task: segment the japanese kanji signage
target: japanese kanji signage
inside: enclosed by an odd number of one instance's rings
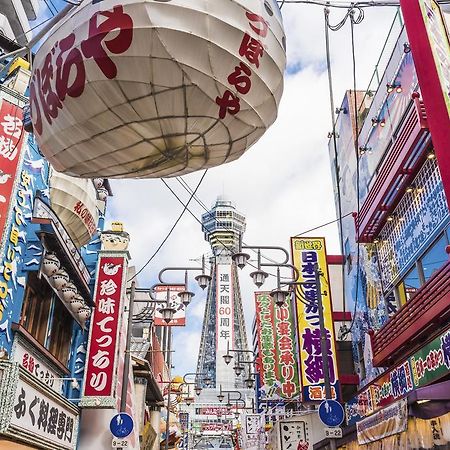
[[[21,152],[24,132],[21,119],[22,115],[22,110],[17,106],[3,100],[0,109],[0,231],[3,237],[3,233],[7,219],[9,206],[15,180]]]
[[[427,385],[450,373],[450,329],[436,338],[393,369],[384,373],[363,390],[351,401],[345,404],[347,424],[353,424],[362,418],[379,410],[406,396],[413,390]]]
[[[395,434],[403,432],[407,429],[408,410],[406,398],[389,406],[365,419],[362,420],[356,424],[357,430],[357,439],[359,444],[367,444]]]
[[[281,450],[312,450],[313,446],[310,437],[310,431],[311,425],[309,416],[305,416],[300,420],[287,420],[279,422],[281,445]]]
[[[110,256],[101,253],[98,264],[98,274],[95,291],[95,302],[96,306],[91,323],[84,387],[83,406],[96,406],[95,399],[101,399],[101,406],[114,406],[114,402],[116,379],[117,351],[118,334],[122,311],[122,295],[125,282],[124,278],[126,274],[127,260],[125,252],[124,256]]]
[[[17,363],[8,361],[0,363],[0,397],[1,401],[0,414],[0,433],[13,436],[17,443],[21,438],[32,444],[37,444],[46,448],[71,449],[76,449],[78,429],[78,408],[48,387],[38,383],[31,374]]]
[[[63,383],[62,381],[63,373],[54,369],[46,362],[44,360],[43,356],[37,352],[33,351],[29,343],[22,341],[20,335],[16,334],[13,349],[13,360],[17,362],[26,370],[59,394],[61,394]]]
[[[156,299],[161,300],[161,304],[158,304],[155,311],[154,320],[154,324],[157,326],[186,326],[186,311],[185,307],[182,303],[178,294],[186,289],[184,285],[172,285],[170,286],[156,286],[154,291]],[[166,303],[167,295],[167,290],[169,290],[169,304],[176,309],[172,320],[168,323],[162,318],[161,309]]]
[[[27,430],[35,435],[55,443],[61,448],[65,448],[70,449],[75,448],[76,438],[76,432],[75,425],[77,421],[77,417],[74,413],[45,395],[34,387],[19,379],[15,397],[11,424],[18,428]]]
[[[259,360],[262,390],[262,397],[266,399],[277,398],[295,398],[300,392],[299,376],[296,359],[296,343],[294,319],[290,305],[275,306],[268,292],[257,292],[255,296],[257,333],[260,356]]]
[[[320,401],[325,399],[325,393],[322,354],[321,355],[319,316],[317,303],[318,299],[318,288],[315,282],[315,271],[316,263],[321,273],[321,288],[325,327],[327,337],[328,361],[332,394],[332,398],[338,400],[339,392],[339,387],[334,334],[334,326],[332,316],[331,297],[326,257],[325,238],[313,238],[293,237],[291,241],[293,262],[299,273],[299,282],[303,283],[301,289],[297,290],[296,302],[302,385],[303,389],[303,401]]]
[[[233,303],[232,270],[231,264],[217,264],[216,267],[216,290],[217,288],[216,295],[217,321],[216,325],[217,339],[217,350],[219,354],[227,352],[227,343],[230,342],[230,348],[233,348],[234,336],[234,318]]]

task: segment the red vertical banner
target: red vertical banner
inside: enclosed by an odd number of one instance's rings
[[[8,210],[13,189],[23,141],[24,130],[21,118],[22,114],[21,108],[8,102],[3,99],[0,109],[0,231],[2,236],[7,219]]]
[[[441,9],[435,0],[400,0],[401,7],[417,74],[421,93],[427,114],[427,118],[440,170],[447,199],[450,199],[450,154],[448,150],[448,144],[450,140],[450,48],[449,39]]]
[[[91,321],[86,366],[82,406],[107,407],[115,407],[116,387],[117,382],[118,340],[122,311],[122,299],[124,292],[127,263],[127,256],[109,256],[105,254],[99,257],[97,277],[95,291],[95,310]]]

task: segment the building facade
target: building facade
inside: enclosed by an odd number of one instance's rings
[[[448,448],[449,426],[448,410],[442,407],[450,391],[447,380],[450,376],[449,341],[450,289],[447,285],[450,216],[449,212],[446,181],[448,168],[445,153],[435,145],[429,119],[436,114],[429,100],[426,70],[431,74],[437,67],[416,68],[421,57],[410,35],[419,31],[402,27],[384,73],[375,89],[357,92],[347,92],[339,110],[334,138],[330,139],[329,150],[334,179],[336,207],[342,218],[340,222],[343,244],[347,309],[352,312],[351,332],[353,339],[353,355],[360,381],[358,395],[346,404],[348,426],[356,424],[356,438],[353,444],[384,445],[388,448],[432,448],[433,444]],[[419,1],[422,11],[418,19],[431,22],[431,35],[424,34],[419,37],[432,48],[449,41],[444,16],[435,2]],[[389,411],[401,418],[394,423],[384,419]],[[449,117],[439,117],[450,130]],[[448,50],[437,57],[449,60]],[[448,97],[448,90],[442,90],[440,96]],[[437,40],[437,31],[442,32],[442,41]]]

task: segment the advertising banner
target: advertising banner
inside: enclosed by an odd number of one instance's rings
[[[20,158],[23,141],[24,132],[21,118],[23,109],[4,100],[3,99],[0,109],[0,230],[2,237],[6,223],[13,189]]]
[[[279,422],[281,443],[281,450],[288,450],[292,449],[301,450],[313,450],[313,445],[311,433],[311,420],[309,416],[304,416],[300,419],[294,420],[285,420]]]
[[[405,398],[362,420],[356,424],[357,430],[357,440],[360,445],[376,441],[389,436],[405,431],[407,427],[407,417],[408,419],[407,402]]]
[[[331,295],[329,284],[329,280],[325,242],[325,238],[292,237],[291,244],[293,263],[299,273],[299,277],[297,281],[303,284],[296,292],[296,302],[299,346],[300,352],[301,380],[303,395],[303,401],[320,401],[325,399],[323,364],[321,351],[319,318],[317,302],[318,298],[318,289],[315,282],[315,265],[317,264],[321,273],[320,277],[324,318],[327,340],[329,372],[333,399],[339,400],[339,386],[335,344],[334,327],[332,316]]]
[[[450,370],[450,329],[439,336],[420,349],[403,362],[391,370],[386,372],[370,384],[359,394],[345,405],[347,425],[355,423],[362,418],[404,397],[415,389],[425,386],[448,374]]]
[[[300,394],[300,382],[296,359],[296,341],[294,316],[289,303],[279,307],[275,305],[268,292],[256,292],[255,297],[256,323],[259,352],[259,359],[261,382],[261,398],[266,400],[280,398],[289,399],[294,398]]]
[[[115,406],[117,357],[117,347],[121,316],[123,310],[122,301],[127,265],[126,253],[122,256],[110,256],[100,253],[94,299],[96,306],[91,323],[86,364],[86,368],[82,406]]]
[[[217,264],[216,269],[216,296],[217,326],[216,334],[217,344],[216,349],[219,354],[227,352],[227,345],[229,341],[231,347],[234,340],[234,314],[232,297],[233,299],[232,274],[232,268],[231,264]]]
[[[154,324],[157,326],[186,326],[186,312],[185,307],[182,303],[178,294],[181,292],[185,291],[185,284],[178,285],[164,286],[156,286],[154,292],[157,300],[161,300],[161,304],[158,304],[154,316]],[[172,320],[168,323],[162,318],[161,309],[165,304],[167,299],[167,290],[169,290],[169,304],[176,309]]]

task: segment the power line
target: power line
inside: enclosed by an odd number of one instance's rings
[[[190,197],[187,202],[179,216],[171,228],[166,236],[158,247],[153,254],[141,268],[141,269],[134,274],[127,282],[131,281],[135,278],[144,270],[157,254],[163,246],[168,239],[179,222],[188,208],[189,204],[202,183],[205,176],[209,169],[206,169],[203,174],[198,183],[195,189]],[[164,182],[164,179],[160,179]]]

